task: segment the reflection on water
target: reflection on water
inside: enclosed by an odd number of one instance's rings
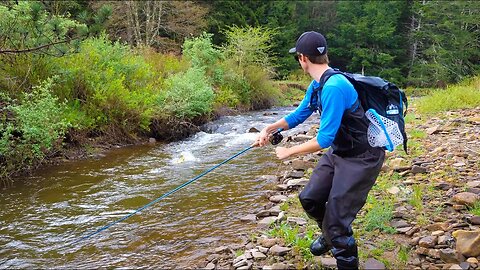
[[[239,233],[248,231],[255,225],[239,222],[240,217],[259,210],[265,202],[260,195],[273,184],[258,180],[259,175],[277,173],[275,169],[279,163],[273,156],[273,146],[251,150],[215,170],[188,186],[124,221],[111,227],[97,235],[71,246],[65,245],[130,213],[249,146],[257,135],[245,132],[251,127],[262,128],[267,123],[275,121],[280,116],[258,112],[239,116],[224,117],[204,127],[207,132],[200,132],[188,139],[176,143],[127,147],[111,151],[102,159],[77,161],[38,170],[32,176],[16,180],[12,186],[0,193],[0,204],[2,208],[0,215],[0,268],[46,268],[150,267],[161,268],[173,268],[195,266],[214,247],[239,241]],[[293,108],[282,108],[270,111],[283,115]]]

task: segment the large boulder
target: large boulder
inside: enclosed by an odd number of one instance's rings
[[[457,230],[451,234],[456,238],[456,250],[463,255],[467,257],[475,257],[480,256],[480,228],[479,230],[473,231]]]

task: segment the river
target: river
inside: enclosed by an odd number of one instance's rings
[[[259,178],[266,174],[277,174],[280,162],[275,158],[273,146],[252,149],[175,193],[168,196],[137,214],[89,238],[72,245],[68,244],[91,232],[119,219],[189,180],[249,146],[257,135],[246,131],[251,127],[260,129],[294,109],[292,106],[234,116],[226,116],[206,125],[203,131],[181,141],[165,144],[144,145],[125,147],[109,151],[101,158],[68,162],[58,165],[48,166],[36,171],[30,176],[17,179],[8,187],[0,192],[0,204],[2,208],[0,215],[0,268],[76,268],[123,267],[182,268],[196,266],[215,247],[237,243],[247,238],[256,225],[239,221],[241,217],[259,211],[267,201],[262,195],[276,184]],[[309,129],[311,123],[318,120],[315,114],[305,123],[293,130],[285,132],[285,136]]]

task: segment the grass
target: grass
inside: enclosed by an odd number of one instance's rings
[[[434,90],[427,96],[421,98],[416,102],[416,106],[419,113],[429,115],[445,111],[462,109],[465,108],[472,108],[480,106],[480,76],[476,76],[476,77],[468,79],[456,85],[450,86],[445,89],[438,89]]]
[[[287,223],[283,222],[281,224],[277,225],[266,233],[270,236],[284,239],[286,244],[299,252],[306,261],[309,261],[313,259],[313,256],[309,250],[309,246],[314,239],[315,231],[316,231],[315,226],[308,226],[305,232],[301,233],[298,225],[291,225]]]
[[[479,216],[480,216],[480,201],[477,201],[470,209],[469,207],[469,212],[474,215]]]
[[[394,203],[392,198],[388,197],[381,201],[371,194],[370,194],[367,199],[365,207],[368,211],[363,217],[359,217],[359,220],[363,225],[366,231],[373,231],[377,230],[392,234],[396,232],[396,230],[388,224],[392,220],[393,216]]]

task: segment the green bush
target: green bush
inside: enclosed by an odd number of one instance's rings
[[[445,89],[438,89],[433,91],[427,96],[420,98],[417,102],[417,108],[420,113],[431,114],[450,110],[475,107],[480,106],[480,76],[476,76],[461,83],[456,85],[450,86]]]
[[[61,79],[61,83],[56,88],[56,92],[59,96],[68,100],[72,111],[82,112],[74,124],[80,128],[89,128],[104,131],[118,130],[128,134],[134,134],[138,132],[147,131],[154,111],[154,103],[158,94],[158,85],[152,67],[146,62],[144,58],[136,54],[128,47],[117,42],[112,43],[104,36],[87,39],[81,45],[79,53],[56,59],[52,66]]]
[[[157,105],[161,108],[160,112],[161,116],[174,116],[181,119],[191,120],[195,117],[206,115],[212,111],[214,98],[214,93],[212,87],[208,82],[202,69],[193,67],[182,73],[176,74],[168,78],[165,83],[166,91],[162,92],[159,97]]]
[[[35,87],[31,93],[24,93],[22,99],[18,101],[10,99],[3,93],[1,99],[6,106],[0,111],[2,119],[0,123],[0,152],[4,158],[0,160],[1,169],[0,174],[3,177],[17,170],[43,159],[52,150],[61,146],[61,142],[66,131],[70,124],[64,117],[65,108],[65,104],[59,101],[51,92],[53,80],[48,78],[44,83],[37,87]]]

